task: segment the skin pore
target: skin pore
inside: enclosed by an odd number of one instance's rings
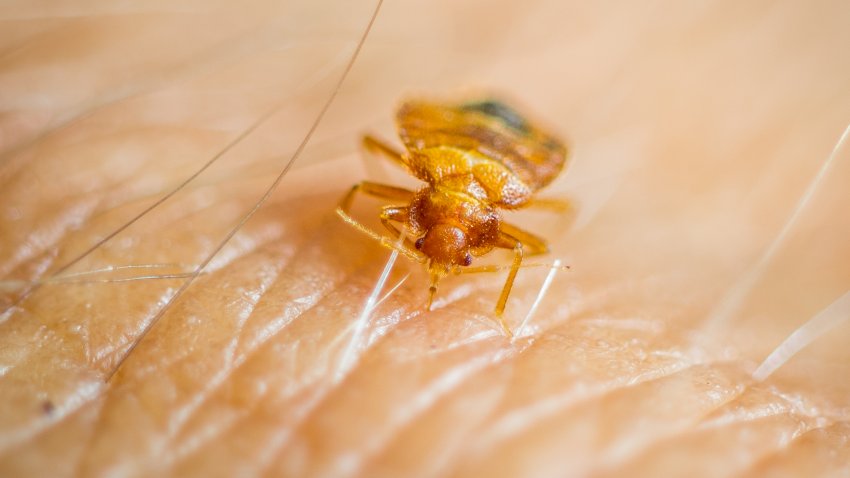
[[[712,310],[776,235],[850,119],[847,13],[841,1],[819,5],[728,2],[606,6],[584,3],[392,2],[384,6],[355,66],[310,141],[270,198],[175,299],[197,265],[204,262],[286,166],[328,100],[375,6],[373,2],[307,2],[151,4],[133,12],[95,1],[73,10],[25,3],[4,7],[4,32],[0,37],[0,294],[0,447],[0,476],[198,475],[347,476],[413,475],[638,476],[825,475],[847,472],[840,453],[850,435],[848,324],[837,327],[761,384],[749,378],[754,369],[791,332],[850,289],[848,232],[850,162],[846,149],[740,309],[727,322],[712,323]],[[511,342],[491,315],[506,273],[447,276],[427,313],[428,271],[399,256],[370,314],[362,313],[391,253],[340,220],[333,211],[352,184],[364,179],[416,188],[406,174],[358,149],[361,134],[371,131],[398,146],[391,120],[397,103],[407,95],[452,96],[477,85],[507,93],[570,143],[571,163],[541,197],[568,197],[577,203],[575,217],[544,211],[509,213],[509,220],[548,239],[553,252],[533,262],[564,261],[522,335]],[[549,268],[521,269],[504,315],[515,330],[531,311]],[[218,158],[191,183],[55,278],[54,273],[142,212],[214,158]],[[379,231],[378,201],[359,198],[351,213]],[[158,320],[108,383],[104,382],[152,320]],[[364,333],[352,346],[356,320],[370,318]],[[509,264],[507,252],[488,255],[488,263]]]

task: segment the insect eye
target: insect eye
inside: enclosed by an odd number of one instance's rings
[[[472,254],[467,253],[464,258],[463,266],[468,266],[472,264],[473,259],[471,255]]]
[[[422,248],[424,241],[424,237],[421,237],[415,241],[415,247],[418,251],[419,250]]]

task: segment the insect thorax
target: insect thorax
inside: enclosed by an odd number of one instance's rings
[[[433,187],[429,185],[419,190],[410,205],[409,216],[409,226],[412,233],[418,236],[423,235],[436,226],[444,224],[455,226],[463,230],[466,235],[467,244],[474,255],[480,255],[490,250],[498,237],[501,220],[501,216],[494,207],[464,191],[459,191],[443,187]]]
[[[475,150],[464,150],[453,147],[435,147],[421,150],[409,157],[411,172],[420,179],[443,188],[465,193],[487,204],[511,209],[520,207],[531,198],[534,190],[504,164]]]

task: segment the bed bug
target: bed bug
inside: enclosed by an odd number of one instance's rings
[[[455,103],[444,103],[416,100],[404,102],[396,113],[397,130],[405,148],[404,153],[371,136],[363,136],[363,143],[367,150],[385,156],[426,184],[417,191],[366,181],[356,184],[340,202],[337,213],[349,224],[414,260],[425,263],[430,275],[430,284],[427,308],[430,309],[440,279],[450,273],[479,272],[498,269],[491,266],[472,268],[473,258],[484,255],[496,248],[513,250],[514,257],[495,309],[495,314],[507,336],[512,334],[502,314],[524,256],[549,252],[546,240],[503,221],[499,209],[513,210],[535,205],[568,205],[557,201],[536,199],[535,193],[555,179],[567,162],[567,148],[559,139],[534,125],[514,109],[500,100],[488,99]],[[349,215],[354,196],[359,192],[395,203],[381,208],[380,219],[393,238],[377,234]],[[405,236],[396,224],[404,225]]]

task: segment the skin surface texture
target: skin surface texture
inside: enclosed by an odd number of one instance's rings
[[[850,321],[839,324],[762,382],[751,379],[759,363],[796,329],[850,290],[850,147],[843,147],[778,247],[759,265],[850,121],[850,11],[842,1],[575,2],[401,1],[384,3],[353,67],[323,114],[377,5],[366,1],[135,2],[17,0],[0,8],[0,476],[116,476],[638,476],[850,476]],[[416,190],[421,184],[392,164],[359,148],[367,131],[401,149],[392,119],[402,99],[412,97],[463,98],[482,92],[502,95],[570,146],[570,166],[538,195],[572,202],[574,212],[508,211],[504,219],[547,239],[552,251],[519,271],[504,316],[517,338],[505,337],[492,313],[507,272],[447,276],[427,312],[428,270],[391,251],[342,222],[334,210],[352,185],[365,179]],[[378,231],[381,201],[358,197],[351,215]],[[248,221],[235,228],[284,169],[282,182]],[[509,265],[511,251],[493,251],[481,263]],[[569,271],[545,267],[558,259]]]

